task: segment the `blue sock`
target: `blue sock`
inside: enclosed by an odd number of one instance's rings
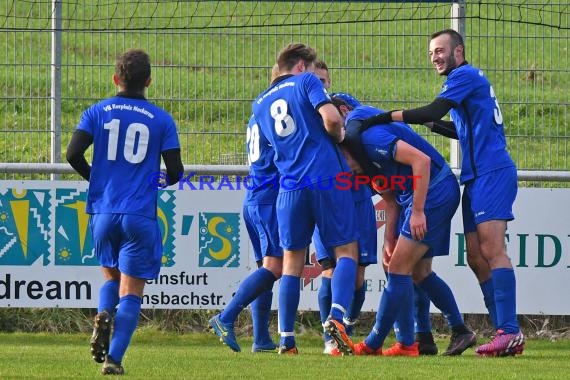
[[[121,362],[136,328],[138,323],[142,299],[135,295],[130,294],[120,298],[118,309],[114,319],[114,327],[109,349],[109,355],[115,362]]]
[[[498,330],[495,300],[493,281],[491,277],[489,280],[480,283],[480,287],[482,291],[485,305],[488,310],[491,321],[495,330]]]
[[[411,275],[389,274],[387,286],[384,291],[381,298],[379,308],[377,312],[375,325],[370,333],[365,340],[366,345],[372,349],[376,350],[382,346],[386,337],[393,325],[396,319],[400,314],[400,308],[410,304],[410,299],[413,299],[413,283]],[[412,332],[413,330],[413,322],[412,324]]]
[[[281,338],[280,341],[280,346],[288,349],[296,346],[295,345],[294,326],[300,298],[300,277],[288,275],[282,275],[279,291],[279,314],[278,312]]]
[[[399,313],[398,316],[395,321],[393,325],[394,335],[395,333],[395,338],[397,342],[401,342],[403,338],[401,332],[400,334],[401,329],[400,324],[401,326],[400,320],[399,322],[398,318],[400,315]]]
[[[498,268],[492,270],[491,274],[494,288],[494,295],[496,307],[497,328],[503,330],[505,333],[514,334],[519,332],[519,327],[516,312],[516,281],[513,268]]]
[[[355,289],[353,296],[352,301],[345,315],[345,316],[348,321],[353,323],[356,322],[360,315],[363,304],[365,300],[366,292],[366,287],[363,283],[359,288]],[[353,335],[352,334],[353,328],[353,324],[346,324],[346,331],[349,336]]]
[[[337,263],[333,273],[331,285],[332,293],[332,301],[330,314],[332,319],[342,322],[343,317],[352,299],[354,291],[357,268],[356,261],[348,257],[342,257],[336,261]]]
[[[415,308],[414,312],[415,320],[415,333],[431,333],[432,327],[431,328],[430,311],[430,300],[426,293],[418,286],[414,284],[414,294]]]
[[[331,283],[331,278],[326,277],[322,277],[321,287],[319,288],[318,295],[319,310],[320,314],[321,323],[324,324],[330,313],[331,309],[332,298]],[[324,340],[327,341],[332,339],[328,333],[324,332],[323,335]]]
[[[418,284],[421,289],[425,291],[429,298],[439,310],[441,310],[447,320],[450,327],[465,325],[452,292],[448,285],[440,278],[439,278],[435,272],[431,272],[422,282]]]
[[[395,336],[397,342],[401,342],[402,340],[402,335],[400,334],[401,328],[400,326],[401,324],[399,320],[399,318],[401,315],[399,312],[398,314],[395,321],[393,325],[393,328]],[[388,279],[389,277],[388,271],[387,273],[385,270],[385,278]],[[404,324],[405,326],[405,321]]]
[[[262,293],[267,290],[271,289],[276,279],[272,272],[263,267],[260,267],[244,279],[239,286],[237,291],[229,303],[220,314],[220,320],[224,323],[228,323],[233,324],[242,310],[246,307]]]
[[[101,312],[105,310],[111,315],[115,314],[115,309],[119,303],[119,289],[120,283],[116,280],[108,280],[101,286],[99,294],[99,299],[98,312]]]
[[[251,308],[253,331],[254,343],[262,346],[272,342],[271,336],[269,332],[269,323],[273,294],[272,289],[268,289],[260,294],[251,304]]]
[[[395,336],[397,342],[402,342],[403,338],[402,334],[401,333],[401,325],[405,326],[406,324],[407,323],[403,320],[399,320],[402,319],[404,315],[400,313],[398,313],[398,314],[395,321],[393,325],[393,328]],[[385,274],[386,279],[388,279],[389,275],[386,271]]]
[[[414,344],[415,340],[414,317],[414,301],[413,284],[412,289],[407,299],[402,299],[401,302],[399,313],[397,317],[398,338],[398,342],[402,343],[403,345],[408,346]]]
[[[413,302],[413,298],[411,298],[412,303],[410,305],[409,301],[405,306],[403,303],[400,306],[401,309],[393,325],[396,341],[401,343],[406,346],[412,345],[415,341],[414,327]]]

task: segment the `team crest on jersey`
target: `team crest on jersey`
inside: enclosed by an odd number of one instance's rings
[[[41,256],[44,266],[49,264],[50,243],[49,238],[50,195],[49,190],[39,189],[25,189],[21,190],[13,188],[0,190],[0,265],[33,265]]]
[[[204,213],[199,213],[199,267],[239,267],[240,221],[239,213]]]
[[[55,218],[55,265],[92,266],[99,265],[95,255],[92,243],[91,231],[89,227],[89,215],[85,213],[86,201],[86,191],[82,191],[75,189],[56,189],[56,195]]]

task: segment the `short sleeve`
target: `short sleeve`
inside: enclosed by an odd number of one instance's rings
[[[473,76],[473,71],[469,70],[461,70],[457,69],[451,73],[446,81],[443,85],[438,97],[448,100],[456,104],[461,104],[466,97],[473,91],[475,82]]]
[[[93,136],[94,134],[93,128],[94,122],[93,120],[94,106],[92,106],[84,111],[81,116],[80,120],[76,128],[78,130],[84,131],[88,133],[89,135]]]
[[[180,145],[177,131],[175,123],[172,117],[167,114],[167,117],[165,117],[166,122],[165,123],[162,142],[161,151],[162,152],[173,149],[180,149]]]

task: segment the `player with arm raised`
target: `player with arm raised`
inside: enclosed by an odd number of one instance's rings
[[[86,211],[90,216],[90,224],[95,252],[106,281],[100,289],[98,312],[94,320],[94,329],[91,341],[91,352],[94,360],[103,364],[102,371],[103,375],[121,375],[125,372],[121,363],[138,322],[145,281],[158,278],[162,256],[162,240],[157,218],[157,188],[175,184],[183,173],[183,166],[180,157],[180,145],[174,120],[167,112],[145,99],[145,90],[151,83],[151,66],[149,57],[143,50],[133,49],[120,55],[117,60],[113,80],[118,89],[117,95],[93,105],[84,111],[67,149],[67,159],[74,169],[89,182]],[[161,155],[166,165],[167,171],[162,183],[153,182],[160,169]],[[93,159],[90,167],[84,156],[84,152],[93,143]]]
[[[281,178],[277,206],[277,213],[280,241],[284,250],[283,271],[279,292],[280,354],[297,354],[294,327],[300,294],[300,279],[304,266],[305,252],[310,243],[314,227],[318,225],[323,243],[334,248],[337,264],[332,281],[332,306],[328,325],[342,342],[350,341],[342,323],[342,318],[352,298],[356,273],[357,248],[354,204],[351,192],[340,190],[336,185],[335,178],[337,174],[348,169],[337,144],[345,138],[342,119],[319,79],[311,72],[316,56],[315,50],[304,44],[294,43],[288,45],[280,51],[277,60],[281,76],[253,102],[253,114],[262,132],[268,139],[276,152],[275,162]],[[338,348],[346,353],[351,353],[351,347],[346,344]]]
[[[507,222],[514,219],[512,208],[517,192],[517,176],[516,167],[507,150],[502,114],[493,88],[483,71],[469,64],[465,59],[465,45],[460,34],[450,28],[430,35],[429,54],[437,74],[447,77],[438,96],[431,104],[414,109],[383,113],[366,120],[363,126],[394,121],[413,123],[437,122],[449,112],[456,128],[463,156],[461,170],[460,181],[464,186],[462,201],[463,223],[466,242],[468,263],[478,279],[489,314],[498,332],[492,341],[477,348],[476,353],[482,356],[512,356],[523,353],[525,342],[516,316],[516,278],[510,259],[506,252],[505,241]]]

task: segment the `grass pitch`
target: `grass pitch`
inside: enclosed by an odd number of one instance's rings
[[[126,378],[135,379],[353,379],[494,379],[563,379],[570,372],[570,340],[552,342],[547,340],[532,340],[527,342],[527,348],[522,356],[514,358],[478,358],[472,348],[459,357],[386,358],[382,357],[329,357],[322,354],[322,344],[320,337],[304,335],[298,337],[299,356],[280,356],[276,354],[250,354],[251,338],[238,338],[242,348],[242,353],[235,353],[225,346],[212,334],[201,333],[179,334],[158,332],[154,330],[144,329],[136,332],[123,362]],[[87,334],[45,334],[1,333],[2,351],[0,358],[0,379],[87,379],[98,378],[101,365],[96,363],[90,357]],[[441,353],[447,345],[447,340],[439,340],[438,344]],[[485,340],[481,336],[480,343]]]

